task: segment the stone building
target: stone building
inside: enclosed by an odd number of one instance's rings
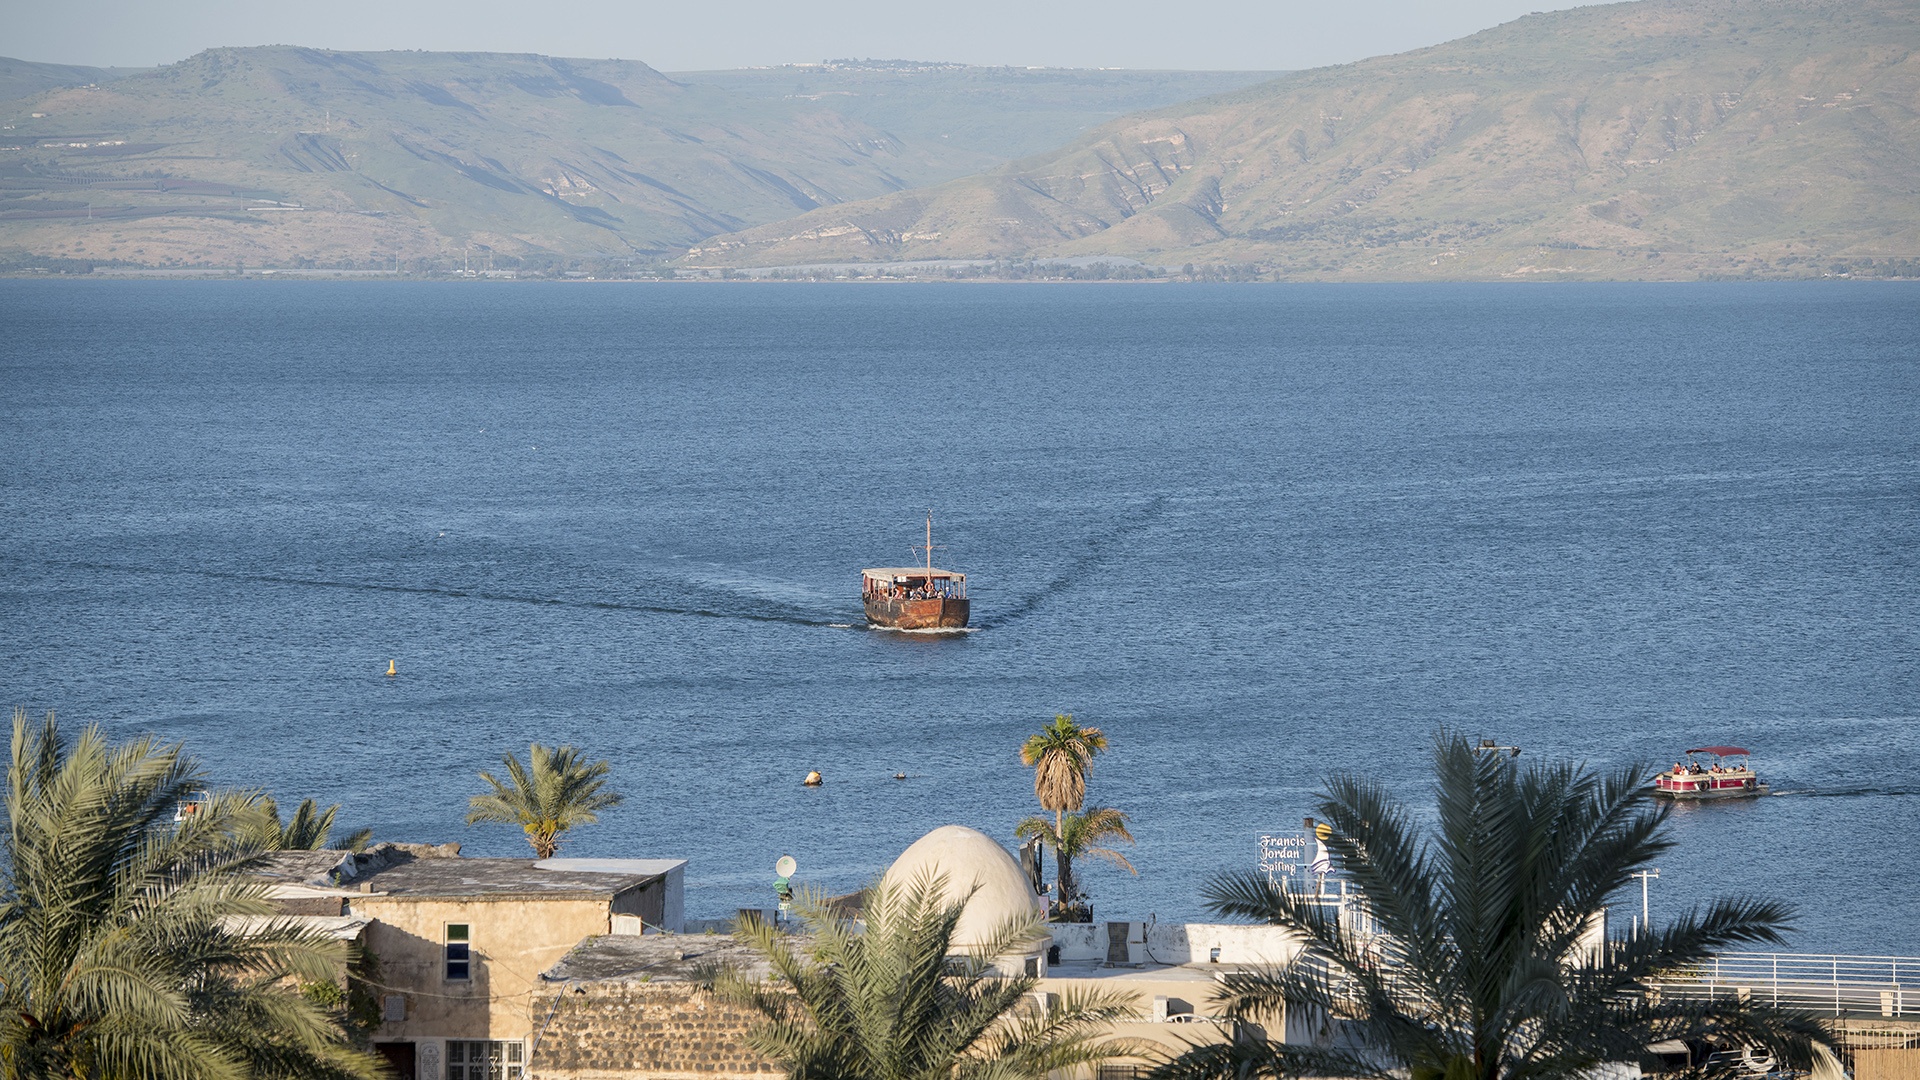
[[[608,936],[585,941],[544,975],[546,987],[537,1005],[543,1019],[530,1058],[533,1077],[549,1080],[765,1080],[779,1070],[747,1049],[744,1038],[755,1017],[751,1011],[725,1002],[703,987],[713,971],[725,966],[757,979],[770,973],[758,954],[726,933],[684,935]]]
[[[744,1047],[752,1015],[700,988],[716,967],[735,967],[751,978],[768,974],[757,954],[723,933],[589,938],[544,973],[533,1012],[543,1018],[530,1058],[530,1078],[546,1080],[755,1080],[778,1071]],[[1113,1035],[1176,1050],[1190,1043],[1231,1039],[1239,1029],[1214,1014],[1213,991],[1222,974],[1247,966],[1287,962],[1299,953],[1299,942],[1271,927],[1213,924],[1159,924],[1151,921],[1046,926],[1047,934],[994,961],[1001,972],[1038,976],[1037,995],[1059,995],[1090,986],[1132,999],[1135,1015],[1113,1026]],[[1006,849],[979,831],[947,825],[914,842],[892,865],[882,880],[902,885],[922,876],[945,878],[943,899],[967,903],[955,931],[955,945],[977,947],[1010,918],[1044,914],[1043,903]],[[1140,1071],[1140,1059],[1122,1059],[1100,1069],[1099,1080],[1125,1080]]]
[[[382,844],[364,854],[336,851],[277,853],[259,871],[277,905],[287,914],[363,922],[359,942],[378,967],[372,976],[383,1008],[374,1047],[388,1058],[400,1080],[524,1080],[540,1018],[537,1008],[543,973],[585,939],[641,935],[647,929],[676,931],[683,925],[683,860],[460,858],[457,846]]]

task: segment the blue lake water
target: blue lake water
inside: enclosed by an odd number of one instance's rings
[[[1424,801],[1431,735],[1441,724],[1524,747],[1524,759],[1664,760],[1703,742],[1745,744],[1779,797],[1680,810],[1652,897],[1655,917],[1733,889],[1782,896],[1800,904],[1799,949],[1920,955],[1920,288],[1905,284],[1453,286],[596,285],[2,281],[0,293],[0,702],[185,741],[217,782],[336,802],[384,839],[460,840],[471,854],[524,854],[518,830],[460,823],[476,772],[532,740],[572,742],[609,759],[626,803],[575,835],[568,854],[689,858],[689,914],[768,903],[774,858],[795,854],[803,883],[855,888],[928,828],[960,821],[1004,838],[1036,806],[1016,746],[1057,711],[1107,731],[1090,798],[1133,813],[1137,878],[1099,865],[1085,872],[1101,917],[1197,917],[1206,874],[1253,863],[1257,834],[1297,827],[1324,775],[1356,769]],[[907,561],[931,505],[943,563],[970,573],[977,633],[937,638],[862,629],[858,568]]]

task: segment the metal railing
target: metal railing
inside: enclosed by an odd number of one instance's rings
[[[1774,953],[1730,953],[1667,972],[1647,984],[1651,993],[1663,997],[1699,1000],[1737,999],[1787,1007],[1835,1017],[1920,1019],[1920,957]],[[1379,955],[1379,969],[1386,982],[1417,1002],[1422,996],[1416,987],[1399,985],[1397,954],[1389,947]],[[1337,1000],[1357,993],[1359,986],[1310,953],[1303,961],[1321,967]]]
[[[1651,985],[1658,993],[1677,997],[1736,998],[1755,1000],[1837,1016],[1920,1017],[1920,957],[1771,953],[1731,953],[1668,973]]]

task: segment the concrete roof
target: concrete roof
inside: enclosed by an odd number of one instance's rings
[[[536,868],[549,871],[615,873],[660,876],[686,865],[686,860],[662,859],[560,858],[550,858],[534,862]]]
[[[340,894],[397,898],[489,897],[611,898],[614,894],[657,879],[685,863],[678,860],[468,858],[443,854],[419,854],[440,850],[413,845],[380,844],[363,854],[337,850],[273,852],[252,872],[271,886],[276,894]]]
[[[586,938],[540,977],[547,982],[613,982],[686,983],[700,980],[711,968],[734,968],[749,978],[766,978],[771,970],[758,951],[729,935],[669,934],[640,935],[605,935]]]
[[[380,896],[421,898],[502,895],[510,896],[607,897],[662,876],[657,873],[619,873],[541,869],[533,859],[483,858],[456,858],[452,859],[416,859],[363,874],[353,882]]]
[[[274,915],[270,916],[245,916],[229,917],[223,920],[223,925],[229,930],[244,936],[265,929],[291,925],[338,940],[351,941],[358,939],[371,920],[350,916],[302,916]]]
[[[250,875],[274,884],[325,887],[322,883],[354,853],[341,850],[293,850],[273,852],[265,856]]]

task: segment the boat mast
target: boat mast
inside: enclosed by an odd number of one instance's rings
[[[929,509],[926,519],[926,562],[928,574],[928,583],[931,587],[931,575],[932,571],[931,560],[932,545],[931,540],[931,510]]]

